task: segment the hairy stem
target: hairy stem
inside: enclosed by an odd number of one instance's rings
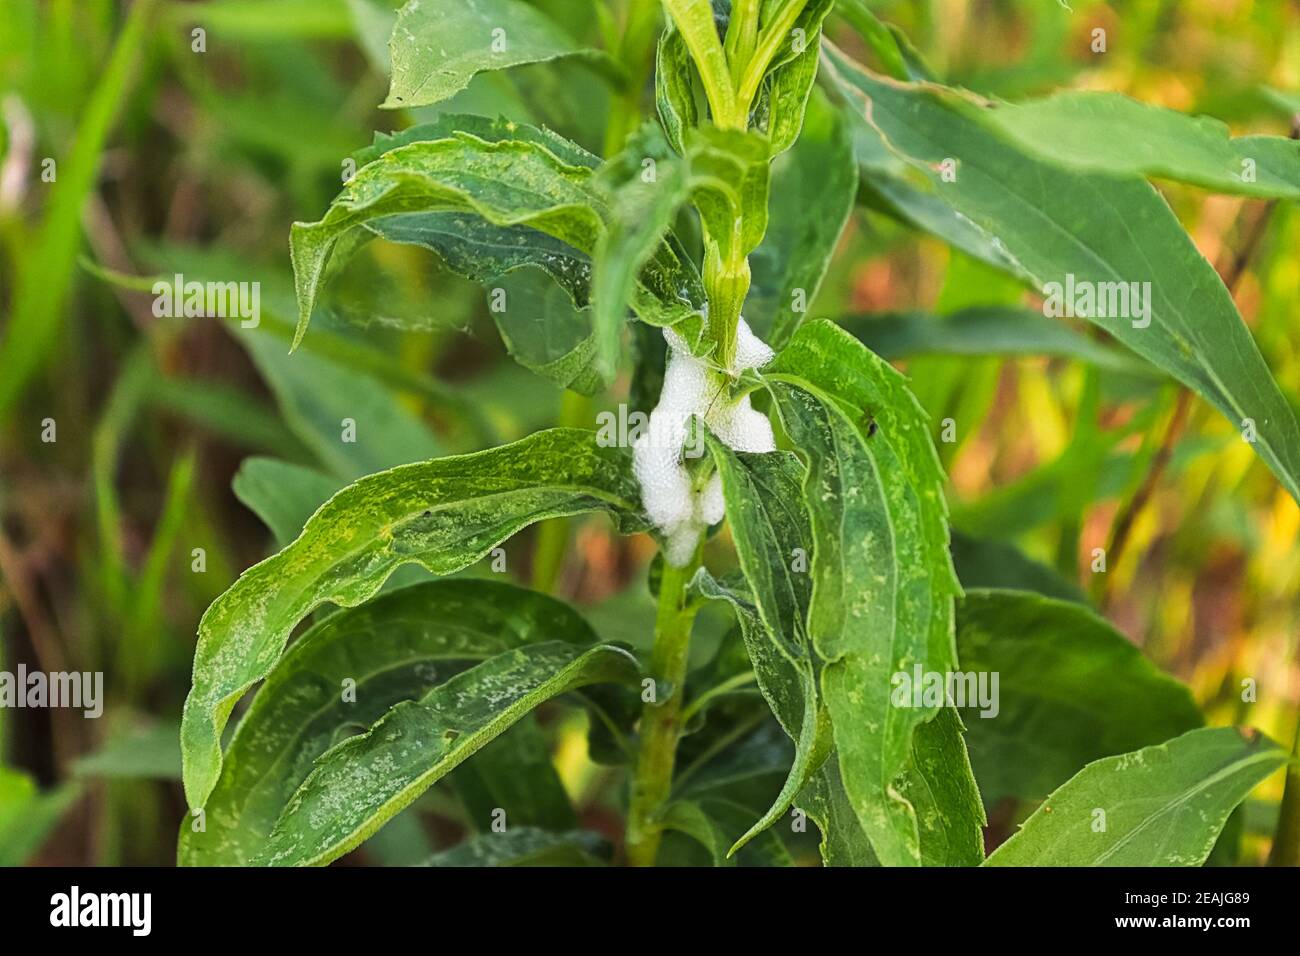
[[[654,866],[663,829],[655,817],[669,796],[682,720],[682,710],[691,629],[696,609],[688,606],[686,588],[700,562],[699,550],[686,567],[676,568],[665,561],[660,586],[651,672],[655,685],[654,699],[645,704],[640,722],[638,755],[632,786],[626,834],[626,851],[629,864],[635,866]]]

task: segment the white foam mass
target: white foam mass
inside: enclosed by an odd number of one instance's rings
[[[730,400],[726,382],[718,382],[704,361],[692,354],[684,341],[670,329],[663,330],[669,349],[660,401],[650,415],[649,425],[633,445],[634,471],[641,486],[643,507],[666,538],[665,559],[678,568],[689,562],[705,529],[723,518],[724,506],[720,476],[714,472],[703,489],[694,489],[683,458],[691,417],[699,416],[722,443],[740,452],[766,452],[775,450],[774,434],[767,418],[752,407],[749,395]],[[735,360],[730,370],[733,375],[765,365],[775,353],[754,334],[742,317],[738,324]]]

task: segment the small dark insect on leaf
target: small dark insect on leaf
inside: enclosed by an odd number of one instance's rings
[[[872,437],[877,433],[878,425],[870,409],[863,411],[863,418],[866,422],[866,427],[867,439]]]

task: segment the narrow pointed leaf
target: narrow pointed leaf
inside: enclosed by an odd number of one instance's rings
[[[936,712],[928,707],[897,707],[891,702],[892,675],[914,669],[944,673],[956,670],[952,604],[960,589],[950,562],[942,473],[924,415],[897,372],[841,330],[824,321],[802,326],[786,349],[762,372],[787,433],[807,459],[803,498],[813,521],[813,595],[807,624],[818,656],[826,662],[820,673],[821,692],[831,719],[842,776],[856,813],[883,864],[916,866],[922,859],[915,809],[894,785],[908,763],[914,730]]]
[[[670,21],[661,34],[657,45],[655,71],[655,87],[657,112],[669,143],[678,154],[685,152],[685,132],[698,124],[699,118],[692,81],[692,67],[688,50],[682,35]]]
[[[325,753],[292,798],[254,863],[262,865],[323,865],[350,851],[452,769],[545,700],[590,684],[604,682],[636,684],[640,671],[630,653],[607,644],[584,649],[567,644],[550,642],[525,646],[493,657],[436,687],[419,700],[399,703],[363,735],[348,739]]]
[[[822,23],[834,5],[833,0],[810,0],[799,14],[772,60],[762,81],[755,106],[756,126],[769,138],[772,155],[779,155],[796,143],[804,126],[805,112],[817,73]]]
[[[1118,93],[1091,91],[1065,91],[1046,98],[1018,103],[994,103],[986,116],[1025,152],[1055,163],[1097,172],[1171,179],[1191,183],[1213,191],[1261,197],[1300,199],[1300,141],[1279,136],[1257,135],[1231,137],[1227,125],[1209,117],[1188,115],[1169,109],[1145,104]]]
[[[737,592],[701,574],[696,583],[705,596],[727,600],[735,611],[760,690],[789,737],[796,743],[796,752],[786,782],[770,809],[736,842],[738,848],[771,825],[787,809],[825,757],[829,730],[820,719],[811,640],[805,624],[812,583],[808,568],[810,537],[807,514],[799,505],[799,482],[802,470],[796,460],[789,454],[749,454],[734,452],[709,435],[708,446],[722,480],[728,520],[749,593]]]
[[[1201,728],[1161,744],[1093,762],[1056,790],[1013,836],[987,858],[988,866],[1200,866],[1207,859],[1228,817],[1256,785],[1287,763],[1288,753],[1258,732],[1227,728]]]
[[[313,609],[327,602],[350,608],[370,598],[397,567],[412,562],[435,574],[448,574],[470,565],[501,541],[531,523],[548,518],[601,510],[614,516],[624,531],[645,528],[639,509],[639,491],[626,449],[598,447],[593,432],[556,428],[485,452],[407,465],[361,479],[333,496],[308,522],[301,535],[283,551],[246,571],[206,612],[200,624],[192,687],[185,706],[182,731],[186,792],[192,808],[202,807],[216,782],[221,763],[219,737],[237,698],[272,670],[293,627]]]
[[[1142,359],[1116,347],[1105,345],[1039,312],[1016,306],[975,306],[942,317],[912,312],[842,317],[837,321],[879,355],[890,360],[920,355],[992,356],[1024,356],[1043,355],[1074,359],[1104,370],[1151,379],[1166,380],[1159,370]]]
[[[865,116],[894,153],[930,179],[935,195],[998,243],[1010,258],[1012,270],[1046,292],[1048,284],[1091,283],[1090,289],[1146,289],[1144,315],[1088,317],[1118,340],[1204,397],[1244,434],[1293,497],[1300,499],[1300,422],[1279,389],[1218,274],[1200,254],[1160,194],[1143,179],[1065,169],[1029,155],[997,129],[970,100],[941,86],[899,83],[873,75],[827,45],[824,61],[832,65],[836,83],[857,114]],[[939,169],[946,159],[955,161],[955,175],[947,182]]]
[[[261,687],[226,749],[221,776],[206,806],[205,831],[195,833],[187,820],[182,825],[178,861],[183,865],[247,865],[266,840],[288,800],[310,770],[314,761],[347,733],[370,726],[399,701],[417,699],[464,666],[531,643],[560,640],[582,645],[596,642],[596,636],[578,614],[557,600],[510,585],[480,580],[446,580],[423,583],[386,594],[362,606],[333,614],[305,632],[291,647]],[[345,698],[342,690],[349,679],[354,693]]]

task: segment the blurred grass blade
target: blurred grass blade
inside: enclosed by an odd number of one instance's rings
[[[0,342],[0,417],[5,416],[33,376],[49,358],[57,342],[71,292],[80,240],[82,207],[94,187],[105,142],[140,63],[156,0],[134,0],[95,90],[81,114],[72,151],[58,164],[58,179],[52,184],[43,220],[22,267],[18,270],[12,295],[10,319]]]
[[[1091,339],[1058,320],[1049,319],[1040,312],[1016,306],[975,306],[942,316],[933,316],[915,312],[853,315],[837,319],[838,323],[878,354],[891,360],[923,355],[988,356],[1024,356],[1043,355],[1075,359],[1105,370],[1157,380],[1167,380],[1157,368],[1139,357]]]
[[[82,788],[77,783],[65,784],[51,791],[40,792],[31,777],[19,771],[0,765],[0,867],[14,867],[24,865],[39,850],[60,819],[80,794]]]

